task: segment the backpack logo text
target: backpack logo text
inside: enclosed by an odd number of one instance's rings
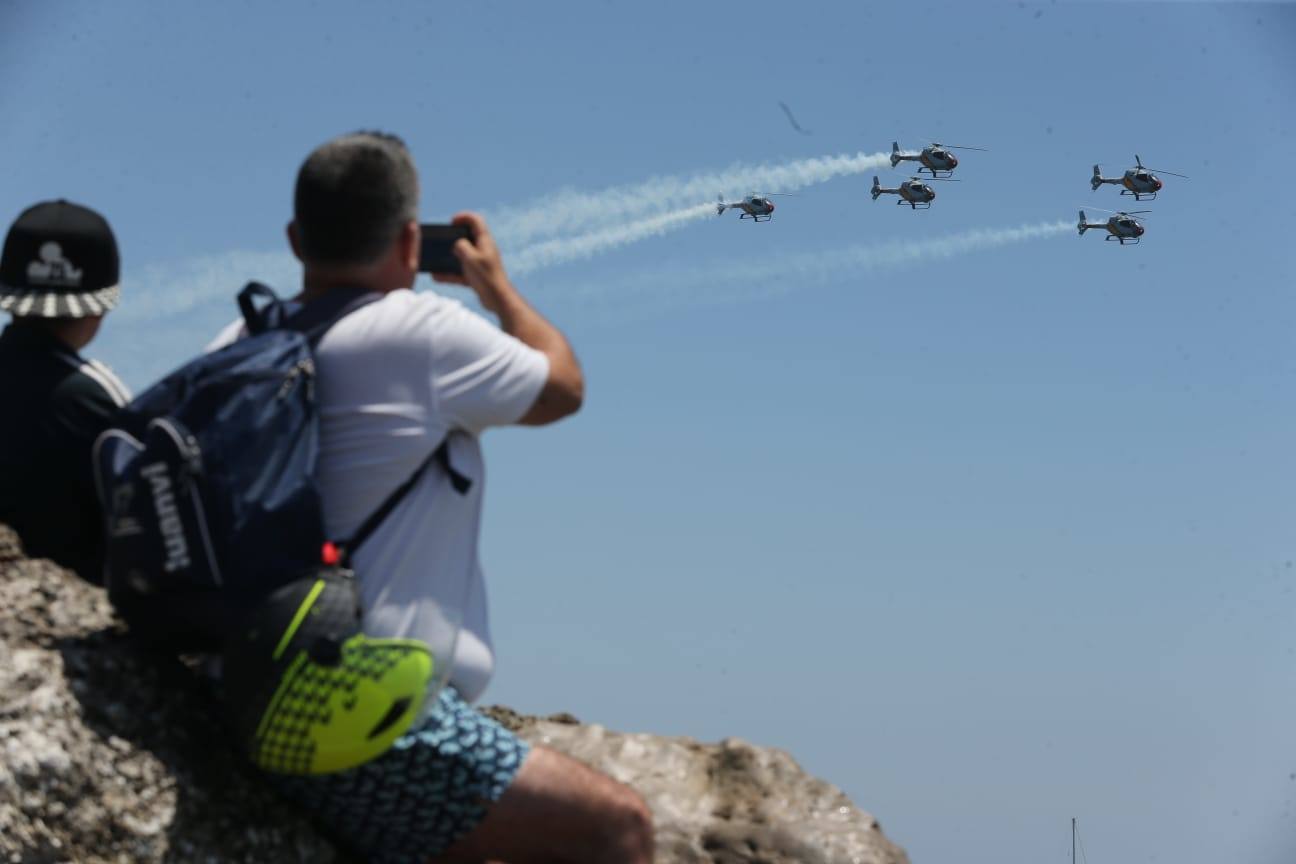
[[[165,463],[157,462],[141,468],[141,475],[149,480],[159,524],[163,537],[166,553],[165,571],[169,573],[190,567],[189,553],[182,523],[177,509],[171,481]]]

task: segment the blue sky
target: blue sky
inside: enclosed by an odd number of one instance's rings
[[[609,208],[607,226],[632,225],[679,206],[652,196],[684,178],[939,140],[975,145],[928,213],[868,200],[872,170],[806,186],[759,227],[726,214],[521,276],[518,285],[572,336],[590,379],[586,410],[556,428],[491,432],[485,540],[499,672],[486,698],[535,712],[562,710],[620,729],[747,739],[784,748],[872,812],[915,861],[1065,862],[1074,815],[1092,861],[1289,863],[1296,852],[1296,558],[1291,451],[1296,202],[1285,179],[1296,136],[1296,7],[1284,4],[645,4],[399,3],[45,4],[0,0],[0,149],[9,167],[0,194],[5,222],[36,200],[66,195],[108,215],[123,248],[124,300],[91,349],[138,389],[183,360],[235,314],[231,295],[251,276],[294,288],[282,241],[295,169],[313,145],[355,127],[392,129],[408,140],[421,168],[428,221],[467,207],[495,214],[562,205],[564,188],[594,194],[659,178],[639,212]],[[1118,173],[1135,155],[1172,171],[1138,248],[1071,231],[943,256],[970,233],[1074,220],[1078,208],[1130,206],[1113,188],[1088,189],[1092,163]],[[786,101],[810,136],[793,130],[777,103]]]

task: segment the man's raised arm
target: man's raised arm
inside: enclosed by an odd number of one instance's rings
[[[548,379],[533,405],[517,422],[523,425],[543,425],[554,422],[576,412],[582,405],[584,393],[584,379],[579,363],[568,341],[561,332],[526,301],[509,280],[499,252],[483,219],[475,213],[465,212],[456,215],[452,222],[469,228],[473,240],[460,239],[454,246],[454,253],[463,265],[463,277],[435,274],[437,281],[465,284],[473,289],[484,307],[498,316],[502,330],[545,355],[549,362]]]

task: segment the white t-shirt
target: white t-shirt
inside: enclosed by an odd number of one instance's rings
[[[359,550],[353,561],[365,609],[364,630],[370,636],[423,639],[436,647],[445,639],[441,610],[461,610],[462,623],[454,653],[451,681],[469,702],[479,697],[492,675],[494,661],[478,542],[485,476],[478,436],[488,427],[515,423],[531,408],[549,376],[548,359],[455,301],[430,293],[397,290],[341,319],[326,334],[315,351],[321,435],[318,476],[328,537],[348,538],[448,435],[450,464],[473,482],[467,495],[455,491],[445,471],[435,463]],[[245,334],[241,320],[228,325],[207,349],[221,348]]]

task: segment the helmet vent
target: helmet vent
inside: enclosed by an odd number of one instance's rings
[[[367,739],[372,740],[397,722],[410,706],[412,700],[408,697],[402,697],[395,701],[384,716],[369,733]]]

